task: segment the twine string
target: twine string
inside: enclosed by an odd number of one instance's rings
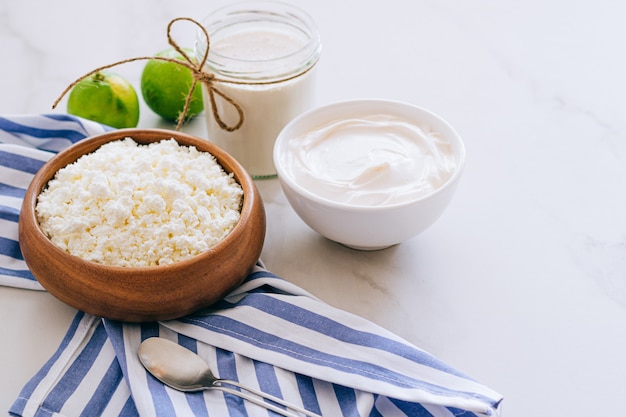
[[[312,65],[303,71],[288,77],[267,81],[250,81],[232,80],[219,78],[204,68],[209,55],[210,45],[210,38],[206,28],[194,19],[186,17],[179,17],[170,21],[167,27],[167,36],[169,45],[181,55],[183,59],[172,58],[160,56],[142,56],[122,60],[96,68],[80,77],[67,86],[53,104],[53,110],[68,92],[83,80],[102,71],[123,64],[143,60],[156,60],[175,63],[189,69],[193,77],[193,81],[185,100],[185,104],[177,120],[176,131],[181,128],[187,116],[193,96],[193,92],[198,83],[202,83],[206,89],[211,106],[213,117],[220,128],[226,131],[231,132],[238,130],[244,124],[244,112],[241,106],[232,98],[216,87],[218,83],[244,85],[264,85],[280,83],[302,76],[311,69]],[[171,33],[173,25],[180,21],[187,21],[193,23],[202,31],[206,41],[206,47],[202,58],[199,62],[184,51],[173,38]],[[223,121],[217,105],[216,95],[235,109],[238,116],[237,122],[230,125]]]
[[[178,121],[177,130],[181,127],[190,105],[196,85],[200,82],[204,84],[209,98],[214,119],[221,129],[230,132],[237,130],[241,127],[244,121],[244,112],[240,105],[231,98],[216,88],[214,82],[229,82],[226,80],[217,79],[212,73],[204,70],[205,65],[208,58],[210,47],[210,38],[208,32],[205,27],[193,19],[184,17],[176,18],[169,22],[167,29],[167,34],[168,42],[186,61],[186,67],[190,69],[193,76],[193,82],[187,95],[184,106]],[[188,21],[194,24],[201,29],[205,38],[206,46],[201,61],[198,62],[190,57],[178,44],[173,38],[171,34],[172,28],[177,21]],[[238,115],[238,121],[233,125],[229,125],[224,122],[219,112],[215,98],[216,93],[218,95],[235,109]]]

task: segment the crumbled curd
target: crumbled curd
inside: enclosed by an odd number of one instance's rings
[[[136,267],[165,265],[191,257],[207,250],[223,239],[233,228],[239,219],[243,190],[231,175],[227,174],[210,153],[198,151],[195,147],[181,146],[173,139],[142,145],[129,138],[106,144],[58,171],[38,197],[36,211],[39,223],[43,231],[55,245],[72,254],[93,262],[114,266]]]

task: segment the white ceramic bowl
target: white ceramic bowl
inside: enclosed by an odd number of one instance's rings
[[[281,186],[291,206],[306,224],[326,238],[352,248],[362,250],[378,250],[401,243],[421,233],[435,222],[444,212],[452,198],[462,173],[465,157],[465,150],[462,140],[453,127],[440,117],[428,110],[409,104],[396,101],[373,99],[343,101],[317,108],[300,115],[285,126],[278,136],[275,144],[273,157]],[[321,197],[293,176],[287,166],[288,153],[292,151],[288,143],[293,138],[305,134],[330,122],[367,116],[375,114],[384,114],[401,118],[419,126],[429,128],[450,144],[451,153],[456,162],[456,167],[446,182],[428,194],[406,201],[390,204],[374,206],[357,205]]]

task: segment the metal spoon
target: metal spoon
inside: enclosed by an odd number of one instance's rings
[[[152,336],[141,343],[138,350],[138,355],[142,364],[152,375],[165,384],[177,390],[187,392],[209,389],[217,389],[240,397],[255,404],[287,417],[299,417],[299,415],[278,406],[262,400],[263,398],[301,414],[312,417],[321,417],[319,415],[287,402],[279,398],[251,388],[246,387],[235,381],[216,378],[207,364],[200,356],[178,344],[167,339]],[[239,390],[229,388],[222,385],[231,385],[258,396],[259,398]]]

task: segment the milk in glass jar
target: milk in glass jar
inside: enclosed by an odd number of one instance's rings
[[[269,1],[251,1],[227,6],[216,11],[203,20],[202,24],[209,36],[209,46],[204,32],[199,34],[195,47],[196,57],[201,61],[209,51],[203,70],[214,75],[213,95],[204,84],[204,93],[208,138],[238,160],[253,178],[270,178],[276,175],[272,157],[274,142],[282,128],[297,115],[312,107],[314,99],[314,67],[320,57],[321,45],[319,34],[312,18],[305,12],[289,4]]]

